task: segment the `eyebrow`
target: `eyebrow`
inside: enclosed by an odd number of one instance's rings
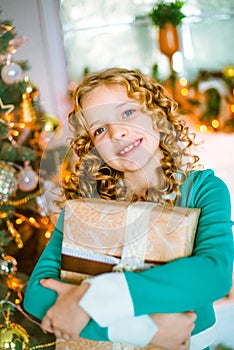
[[[116,109],[125,105],[135,105],[136,104],[137,106],[137,103],[126,101],[127,102],[123,102],[115,106],[115,110]]]
[[[96,124],[101,123],[99,124],[104,123],[100,120],[95,120],[97,121],[92,122],[89,126],[90,129],[96,125]]]
[[[123,106],[128,105],[132,105],[136,104],[133,102],[126,101],[122,102],[118,104],[115,106],[113,107],[116,109],[117,109]],[[89,127],[90,129],[95,126],[95,125],[99,123],[101,124],[104,122],[100,120],[95,120],[95,121],[91,123]]]

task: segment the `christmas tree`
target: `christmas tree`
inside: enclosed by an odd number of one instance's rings
[[[41,163],[48,140],[59,124],[58,120],[45,114],[40,105],[40,96],[38,88],[30,80],[26,73],[29,69],[28,62],[16,61],[15,56],[16,51],[26,40],[17,34],[11,20],[0,20],[0,308],[0,349],[29,349],[29,339],[27,331],[18,324],[11,322],[10,317],[20,310],[20,319],[26,318],[21,306],[23,291],[29,276],[35,264],[51,235],[53,228],[53,224],[48,215],[43,204],[42,196],[45,191],[46,173],[42,171]]]

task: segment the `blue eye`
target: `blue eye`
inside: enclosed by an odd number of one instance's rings
[[[102,127],[98,128],[96,131],[95,129],[94,136],[95,136],[99,135],[105,131],[106,130],[105,127]]]
[[[134,111],[135,110],[130,109],[128,110],[127,110],[123,113],[124,115],[124,117],[128,117],[132,115]]]

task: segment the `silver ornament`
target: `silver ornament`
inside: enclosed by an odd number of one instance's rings
[[[19,187],[20,190],[25,192],[32,191],[36,188],[38,184],[39,178],[37,174],[32,168],[31,166],[27,165],[26,165],[19,173],[18,177]]]
[[[22,71],[21,67],[17,64],[13,62],[12,62],[8,64],[4,65],[1,71],[1,76],[4,83],[9,85],[12,84],[16,83],[21,80],[22,76]]]
[[[0,275],[5,276],[7,276],[15,274],[17,271],[17,260],[13,257],[8,255],[2,254],[0,257]]]
[[[18,186],[17,171],[14,166],[9,163],[4,162],[0,160],[0,201],[4,202],[8,202],[9,197],[14,196],[17,190]]]

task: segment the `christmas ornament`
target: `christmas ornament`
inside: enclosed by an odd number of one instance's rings
[[[0,300],[0,306],[4,309],[4,305],[8,305],[6,310],[2,312],[4,319],[4,324],[0,326],[0,349],[2,350],[6,349],[23,350],[32,350],[43,349],[53,347],[53,350],[56,344],[56,341],[41,344],[36,345],[29,347],[30,341],[29,336],[26,330],[21,326],[17,324],[10,322],[10,307],[16,309],[26,318],[31,322],[37,326],[41,327],[41,323],[33,319],[22,309],[20,305],[15,304],[8,300]],[[18,342],[18,338],[20,338],[20,342]]]
[[[0,160],[0,201],[4,202],[8,202],[9,197],[14,196],[17,190],[18,186],[17,172],[14,166],[9,163],[4,162]]]
[[[18,177],[18,182],[19,188],[20,190],[25,192],[32,191],[37,187],[39,179],[37,174],[32,168],[27,161],[25,164],[25,167],[19,172]]]
[[[22,241],[20,233],[16,230],[13,224],[10,220],[6,220],[6,224],[8,229],[18,248],[19,249],[23,248],[23,241]]]
[[[1,98],[0,99],[0,108],[3,110],[7,109],[7,112],[4,113],[5,115],[6,116],[14,110],[15,106],[12,104],[4,105],[4,104]]]
[[[20,123],[24,123],[26,126],[30,127],[30,126],[36,119],[36,114],[31,102],[31,98],[29,94],[28,93],[24,93],[22,97],[22,101],[20,105]]]
[[[17,260],[13,257],[9,255],[5,255],[3,252],[0,257],[0,275],[4,275],[7,276],[15,274],[17,271]]]
[[[1,71],[1,76],[4,83],[8,85],[16,83],[21,80],[22,76],[22,71],[21,67],[17,64],[13,62],[11,62],[8,64],[4,65]]]
[[[54,115],[50,114],[46,114],[45,117],[44,130],[49,132],[50,130],[50,132],[55,130],[59,125],[60,124],[58,118]]]
[[[29,336],[25,329],[21,326],[18,324],[10,322],[9,317],[9,312],[8,315],[5,319],[5,323],[2,325],[0,325],[0,349],[5,350],[3,349],[12,350],[30,350],[29,341]]]
[[[223,74],[226,79],[227,78],[234,78],[234,66],[228,66],[224,69]]]

